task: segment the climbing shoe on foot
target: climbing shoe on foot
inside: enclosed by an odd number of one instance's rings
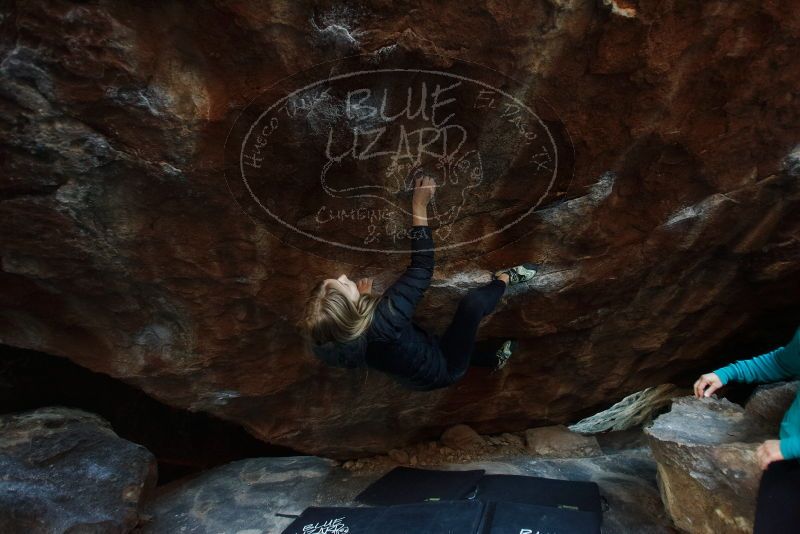
[[[508,286],[510,286],[531,280],[538,271],[538,266],[531,263],[524,263],[524,264],[513,267],[509,269],[498,271],[494,273],[494,279],[497,279],[500,274],[507,274],[509,277]]]
[[[496,354],[498,362],[495,370],[502,369],[506,364],[508,360],[517,346],[517,340],[506,340]]]

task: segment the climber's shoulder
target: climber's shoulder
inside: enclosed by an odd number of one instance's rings
[[[402,337],[403,333],[407,328],[411,317],[413,314],[413,309],[408,309],[408,300],[394,292],[386,292],[381,298],[374,310],[374,314],[367,332],[367,336],[368,340],[396,342]]]

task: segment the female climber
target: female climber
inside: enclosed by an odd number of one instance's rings
[[[308,298],[302,322],[304,334],[315,356],[330,365],[351,368],[368,366],[389,374],[406,387],[416,390],[430,390],[448,386],[462,378],[470,365],[499,369],[503,368],[518,343],[513,339],[490,339],[476,344],[475,338],[481,319],[493,311],[508,286],[528,281],[536,274],[536,266],[528,263],[493,273],[491,282],[470,290],[460,301],[452,321],[441,338],[427,332],[412,321],[415,308],[430,284],[434,267],[434,243],[427,219],[427,206],[435,192],[436,184],[431,177],[415,178],[412,200],[411,262],[400,278],[380,295],[372,294],[372,279],[351,280],[345,275],[323,280],[316,284]]]

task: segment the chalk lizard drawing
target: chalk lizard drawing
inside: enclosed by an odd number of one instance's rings
[[[338,518],[329,520],[322,523],[314,523],[303,526],[302,534],[349,534],[349,527],[342,522],[345,516]]]

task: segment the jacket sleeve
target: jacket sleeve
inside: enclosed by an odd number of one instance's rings
[[[794,436],[786,438],[780,438],[780,448],[782,456],[787,460],[796,459],[800,458],[800,436]]]
[[[410,323],[416,307],[430,284],[434,268],[434,245],[431,230],[428,226],[418,226],[414,225],[410,233],[412,254],[410,264],[397,281],[384,291],[383,295],[375,310],[376,315],[373,321],[379,336],[387,340],[397,339],[405,328]]]
[[[796,459],[800,458],[800,391],[798,391],[793,402],[786,412],[780,425],[780,449],[784,459]]]
[[[724,385],[732,381],[751,383],[763,383],[774,382],[800,376],[800,328],[798,328],[792,340],[785,346],[751,359],[738,361],[714,371]]]
[[[780,448],[784,459],[796,459],[800,458],[800,392],[799,390],[792,404],[787,411],[784,416],[780,426]]]

